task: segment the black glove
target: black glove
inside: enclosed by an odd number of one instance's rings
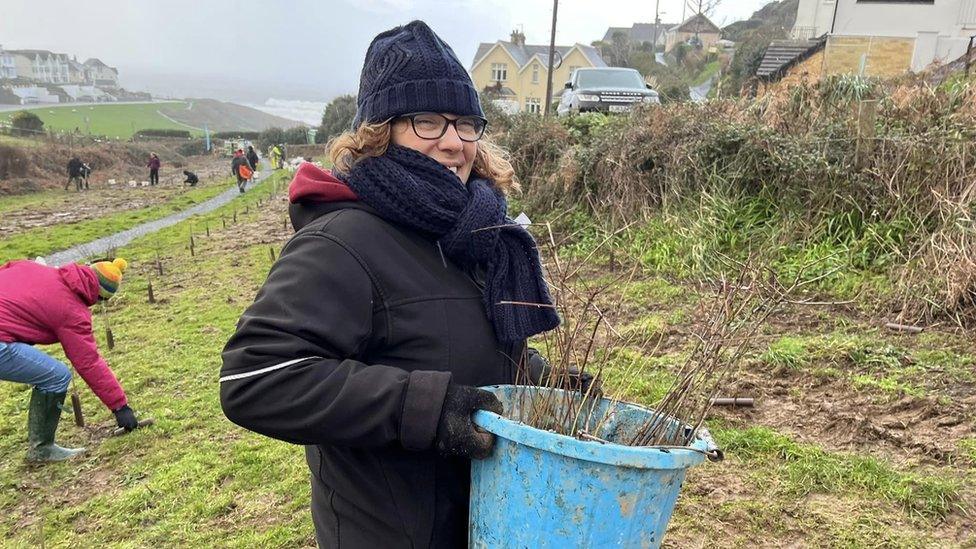
[[[138,427],[138,423],[134,412],[127,404],[114,412],[118,426],[123,428],[127,431],[132,431]]]
[[[494,436],[475,427],[471,416],[477,410],[481,409],[503,414],[503,406],[494,394],[484,390],[469,386],[450,384],[443,405],[435,439],[435,447],[442,456],[458,456],[476,459],[482,459],[489,455],[494,442]]]
[[[527,370],[530,383],[537,386],[551,387],[560,382],[559,378],[550,379],[554,374],[553,369],[547,360],[536,349],[529,347],[527,353]],[[572,367],[565,374],[568,386],[563,388],[580,392],[585,395],[589,390],[594,381],[594,376],[587,372],[580,373],[576,368]],[[600,387],[599,383],[594,389],[593,395],[600,396]],[[555,375],[561,375],[557,371]]]

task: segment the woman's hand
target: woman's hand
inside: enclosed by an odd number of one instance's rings
[[[488,456],[494,443],[494,435],[477,429],[472,420],[472,414],[477,410],[481,409],[503,414],[503,406],[496,396],[490,392],[470,386],[452,384],[448,386],[435,439],[435,447],[441,455],[466,457],[473,459],[482,459]]]

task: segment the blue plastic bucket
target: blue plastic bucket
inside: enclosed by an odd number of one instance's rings
[[[693,443],[687,448],[631,447],[613,441],[628,441],[652,416],[652,410],[632,404],[603,399],[575,420],[591,434],[608,443],[578,439],[538,429],[487,411],[475,412],[474,421],[479,427],[496,435],[495,448],[488,459],[472,461],[470,509],[469,547],[554,547],[623,547],[654,548],[660,545],[673,511],[686,470],[710,457],[720,459],[720,454],[706,429],[700,428]],[[506,416],[516,418],[528,412],[543,392],[554,391],[560,396],[547,402],[563,402],[572,397],[560,390],[519,386],[484,386],[504,403]],[[674,429],[688,428],[673,419],[667,419]]]

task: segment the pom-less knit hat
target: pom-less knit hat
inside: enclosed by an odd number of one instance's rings
[[[444,42],[423,21],[414,21],[409,24],[386,31],[375,37],[367,51],[361,75],[356,114],[352,127],[355,131],[362,122],[377,123],[402,114],[425,111],[450,113],[458,115],[483,115],[477,91],[469,75],[450,47]]]
[[[95,272],[99,281],[99,296],[106,300],[110,299],[116,292],[122,279],[122,276],[127,267],[127,261],[121,258],[117,258],[112,261],[102,261],[92,264],[91,267]]]

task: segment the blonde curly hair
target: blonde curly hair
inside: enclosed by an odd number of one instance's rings
[[[348,172],[353,166],[364,158],[381,156],[385,153],[391,141],[393,120],[388,120],[380,123],[363,123],[354,131],[347,131],[329,141],[327,148],[335,169],[341,172]],[[516,180],[514,170],[505,151],[495,144],[486,136],[477,142],[478,146],[471,173],[492,181],[496,187],[506,194],[519,191],[520,187]]]

